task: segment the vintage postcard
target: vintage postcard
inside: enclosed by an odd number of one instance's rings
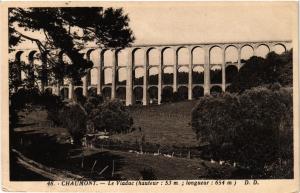
[[[1,35],[1,90],[2,190],[26,192],[137,192],[231,192],[290,193],[299,191],[299,112],[298,3],[293,2],[131,2],[2,2],[0,11]]]

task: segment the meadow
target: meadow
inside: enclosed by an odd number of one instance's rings
[[[134,143],[139,140],[140,136],[144,134],[145,142],[146,143],[156,144],[162,146],[192,147],[196,146],[198,145],[195,133],[192,129],[190,124],[191,120],[191,112],[193,108],[198,102],[194,100],[192,101],[186,101],[174,103],[168,103],[160,105],[149,106],[141,107],[130,107],[129,109],[132,115],[134,123],[133,127],[136,128],[133,132],[122,134],[113,135],[112,138],[114,140],[124,141]]]

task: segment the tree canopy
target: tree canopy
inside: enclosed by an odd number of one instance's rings
[[[92,63],[88,61],[80,51],[86,45],[91,42],[95,44],[99,47],[112,48],[123,48],[130,45],[135,39],[132,31],[129,26],[129,17],[124,12],[122,8],[115,9],[113,8],[91,7],[59,7],[55,8],[9,8],[9,45],[12,49],[24,40],[29,40],[35,43],[39,50],[41,55],[46,55],[47,71],[57,79],[64,77],[69,78],[71,81],[78,82],[83,75],[92,67]],[[64,61],[61,61],[58,53],[48,52],[53,49],[61,50],[71,61],[69,65],[64,65]],[[26,31],[35,32],[40,35],[28,35]]]
[[[233,79],[230,91],[237,92],[242,92],[248,89],[259,86],[264,85],[268,85],[276,83],[280,83],[283,86],[292,86],[293,71],[292,67],[293,65],[293,61],[292,56],[293,50],[290,50],[279,55],[274,52],[270,52],[265,59],[260,57],[254,56],[247,60],[245,64],[241,68],[238,73],[236,77]]]

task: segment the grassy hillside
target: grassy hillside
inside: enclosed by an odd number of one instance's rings
[[[200,159],[191,159],[175,157],[154,156],[152,153],[142,154],[131,153],[127,151],[111,150],[99,148],[91,149],[80,149],[66,142],[69,137],[68,131],[65,128],[49,126],[46,111],[38,110],[27,114],[23,112],[20,124],[14,130],[14,143],[12,148],[16,149],[21,152],[25,156],[47,167],[51,167],[68,171],[74,174],[83,176],[88,179],[104,180],[105,179],[128,179],[132,180],[145,179],[197,179],[206,178],[217,179],[221,177],[228,178],[234,175],[235,168],[224,166]],[[190,119],[190,109],[194,106],[195,101],[190,102],[183,102],[176,104],[167,104],[160,106],[134,108],[130,109],[134,115],[136,125],[143,126],[142,133],[147,134],[146,141],[153,143],[160,143],[160,138],[162,144],[185,145],[196,144],[195,136],[188,123]],[[16,162],[16,156],[11,156],[11,168],[12,180],[45,180],[43,177],[24,168]],[[138,130],[130,134],[114,136],[128,141],[136,135],[140,134]],[[92,168],[95,163],[95,166],[92,173]],[[111,169],[114,168],[114,173]]]
[[[197,145],[196,135],[192,130],[190,125],[191,117],[191,111],[193,107],[197,104],[196,100],[192,101],[188,101],[173,103],[163,104],[158,106],[136,107],[131,107],[130,110],[132,114],[134,121],[134,126],[136,129],[135,131],[127,134],[120,134],[112,136],[112,139],[130,142],[134,143],[139,140],[141,135],[145,135],[145,142],[147,143],[164,145],[171,146],[182,146],[189,147]],[[141,131],[137,128],[141,127]]]

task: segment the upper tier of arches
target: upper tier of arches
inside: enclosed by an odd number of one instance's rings
[[[86,59],[93,62],[94,66],[104,66],[108,67],[116,65],[117,66],[125,66],[129,65],[136,66],[156,66],[163,65],[167,66],[178,65],[203,65],[207,56],[210,65],[220,64],[224,61],[226,63],[236,63],[240,60],[245,60],[254,55],[264,57],[271,51],[274,51],[279,54],[291,48],[291,41],[272,41],[270,42],[228,43],[206,44],[169,45],[134,46],[126,49],[108,49],[88,48],[81,51]],[[60,60],[67,64],[71,62],[66,54],[58,50],[53,50],[46,52],[42,57],[38,50],[22,49],[13,51],[9,58],[27,63],[32,63],[34,62],[42,65],[45,58],[51,56],[51,54],[58,54]]]

